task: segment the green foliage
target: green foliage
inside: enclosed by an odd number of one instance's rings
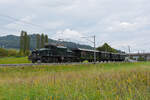
[[[43,34],[42,32],[42,35],[38,34],[36,36],[36,47],[37,49],[42,48],[44,47],[45,43],[48,43],[48,36]]]
[[[145,58],[140,56],[138,59],[138,61],[146,61]]]
[[[43,33],[42,32],[41,39],[41,48],[43,48],[45,43],[45,37]]]
[[[25,56],[29,55],[30,45],[30,38],[27,34],[27,32],[23,31],[21,31],[20,42],[20,54],[23,55],[27,55]]]
[[[41,45],[40,47],[41,38],[40,34],[37,34],[36,37],[36,48],[39,49],[40,49]]]
[[[19,52],[17,50],[11,49],[6,51],[8,52],[8,57],[14,57],[19,56]]]
[[[17,50],[11,49],[7,49],[9,50],[2,48],[0,48],[0,57],[10,57],[23,56],[21,55],[20,54]]]
[[[3,57],[8,56],[8,51],[6,49],[0,48],[0,57]]]
[[[84,60],[83,63],[89,63],[88,60]]]
[[[45,35],[45,43],[48,43],[48,35]]]
[[[104,51],[116,53],[119,52],[117,50],[113,48],[109,45],[106,43],[104,43],[103,46],[97,48],[97,50],[102,51]]]
[[[23,43],[24,45],[24,31],[21,31],[20,42],[20,52],[23,52],[24,47]]]

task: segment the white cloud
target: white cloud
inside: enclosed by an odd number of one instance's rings
[[[109,31],[130,31],[135,30],[138,26],[138,24],[137,23],[123,22],[116,22],[115,24],[109,27],[108,28]]]
[[[147,37],[150,37],[149,31],[150,21],[150,16],[149,12],[150,6],[150,0],[116,0],[114,3],[114,0],[0,0],[0,12],[5,15],[12,16],[20,20],[16,21],[5,17],[0,16],[0,20],[1,20],[0,24],[1,28],[0,32],[3,33],[16,34],[20,34],[20,30],[25,30],[32,34],[36,32],[41,33],[52,33],[52,34],[56,33],[56,35],[47,34],[55,39],[62,38],[68,38],[74,41],[85,41],[79,38],[85,35],[91,36],[91,35],[95,34],[97,38],[99,45],[105,42],[109,43],[116,48],[120,48],[120,46],[125,45],[132,44],[134,48],[144,48],[149,50],[150,46],[146,46],[143,44],[147,44],[150,42]],[[28,25],[27,23],[33,23],[34,25]],[[35,25],[38,25],[41,27],[37,27]],[[88,34],[83,34],[85,32]],[[137,40],[141,42],[137,42]],[[144,38],[142,39],[139,38]]]
[[[18,0],[0,0],[0,4],[12,4],[17,3]]]
[[[65,29],[64,31],[60,31],[56,32],[56,33],[53,38],[54,39],[61,39],[68,40],[69,38],[70,41],[81,40],[81,36],[82,37],[84,36],[79,32],[69,29]]]

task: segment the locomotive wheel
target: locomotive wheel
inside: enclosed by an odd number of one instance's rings
[[[32,60],[32,63],[35,63],[35,60]]]
[[[42,63],[42,61],[41,60],[37,60],[37,63]]]

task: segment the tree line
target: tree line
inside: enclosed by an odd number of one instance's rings
[[[42,35],[38,34],[36,36],[36,48],[38,49],[43,48],[46,43],[48,43],[48,36],[43,34],[42,32]]]
[[[26,31],[21,31],[20,40],[20,55],[25,56],[29,55],[30,51],[30,37],[27,33]],[[44,35],[43,32],[41,35],[39,34],[36,35],[36,49],[38,49],[43,48],[46,43],[48,43],[48,35]]]

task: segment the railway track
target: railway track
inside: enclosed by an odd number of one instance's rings
[[[13,67],[17,66],[15,67],[28,66],[39,66],[44,65],[42,66],[47,65],[51,66],[56,65],[75,65],[84,64],[82,65],[91,64],[96,64],[92,62],[93,63],[34,63],[20,64],[0,64],[0,67]],[[100,63],[102,62],[98,62],[96,63]]]
[[[68,63],[33,63],[19,64],[0,64],[0,67],[16,67],[14,66],[19,67],[24,66],[22,67],[31,66],[39,66],[44,65],[42,66],[46,65],[50,66],[61,65],[81,65],[94,64],[108,63],[120,63],[127,62],[127,61],[121,61],[123,62],[117,61],[111,61],[107,62],[91,62],[87,63],[77,62],[70,63],[72,62]],[[131,61],[128,61],[128,63],[129,62]]]

